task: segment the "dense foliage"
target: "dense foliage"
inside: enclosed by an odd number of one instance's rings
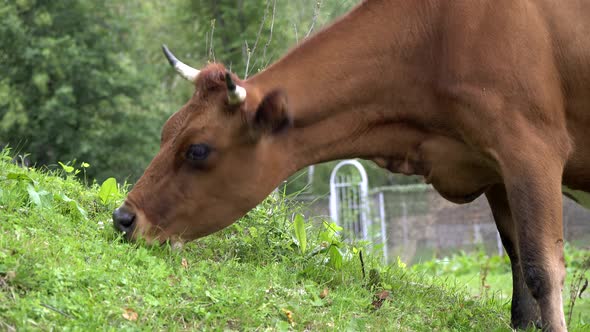
[[[3,23],[0,27],[0,70],[3,74],[0,80],[0,143],[8,143],[24,152],[30,153],[33,161],[40,164],[54,164],[60,160],[81,159],[95,164],[93,175],[101,177],[115,172],[123,177],[136,175],[153,152],[160,124],[165,118],[160,106],[154,104],[150,94],[160,90],[154,70],[146,70],[146,60],[136,57],[132,47],[138,45],[132,27],[117,14],[117,8],[109,3],[92,1],[24,1],[2,2],[0,8]]]

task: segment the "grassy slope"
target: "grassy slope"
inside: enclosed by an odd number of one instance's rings
[[[375,269],[380,272],[381,282],[372,282],[372,289],[363,278],[359,261],[354,254],[344,261],[340,269],[333,268],[328,257],[321,253],[314,256],[300,254],[291,234],[290,209],[280,200],[269,199],[235,225],[222,232],[187,245],[181,251],[166,247],[149,247],[121,242],[111,228],[110,213],[124,195],[118,192],[116,199],[106,204],[99,202],[97,187],[88,188],[73,180],[33,170],[23,170],[9,163],[4,153],[0,159],[0,330],[150,330],[292,330],[459,331],[508,330],[508,307],[505,302],[475,298],[437,282],[426,281],[404,268],[381,266],[371,258],[365,258],[366,270]],[[383,288],[390,290],[390,296],[378,310],[370,303]],[[312,249],[320,244],[315,236],[320,231],[307,225],[308,245]],[[64,194],[78,203],[88,216],[83,216],[76,205],[63,198]],[[320,297],[325,288],[328,296]]]
[[[489,257],[482,253],[473,254],[458,254],[447,258],[431,261],[413,266],[413,271],[419,271],[432,276],[446,279],[447,283],[459,285],[474,297],[483,294],[496,297],[500,301],[510,301],[512,292],[512,277],[507,257]],[[574,248],[568,245],[566,249],[566,255],[567,275],[563,295],[564,310],[567,321],[571,301],[570,296],[570,290],[577,274],[585,271],[585,277],[590,279],[590,269],[584,268],[584,264],[590,263],[590,251]],[[569,331],[590,331],[590,294],[587,290],[575,302]]]

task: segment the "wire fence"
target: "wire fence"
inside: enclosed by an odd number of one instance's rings
[[[376,244],[384,243],[385,251],[384,256],[390,258],[399,256],[405,262],[414,263],[438,257],[443,257],[461,251],[485,250],[489,254],[503,254],[503,249],[500,242],[489,205],[483,196],[468,204],[458,205],[445,200],[429,185],[413,185],[411,186],[396,186],[372,189],[369,194],[368,221],[369,239]],[[590,212],[564,196],[564,232],[566,241],[578,246],[588,246],[590,242]],[[330,218],[328,197],[308,197],[301,200],[306,201],[306,215]]]

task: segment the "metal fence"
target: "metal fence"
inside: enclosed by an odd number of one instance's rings
[[[362,165],[357,160],[344,160],[337,164],[332,171],[330,179],[330,218],[343,228],[343,234],[344,238],[351,241],[364,240],[372,244],[380,243],[383,256],[387,261],[388,255],[385,218],[381,218],[375,224],[373,216],[368,188],[368,177]],[[343,168],[350,168],[345,172],[339,173]],[[385,213],[382,208],[380,212]]]
[[[398,186],[372,189],[369,193],[367,219],[367,238],[376,243],[385,243],[385,256],[392,257],[400,256],[405,262],[413,263],[438,257],[442,257],[460,251],[484,250],[491,254],[501,253],[501,247],[489,205],[483,196],[468,204],[458,205],[445,200],[429,185],[415,185],[413,186]],[[585,209],[564,196],[564,232],[566,241],[577,245],[590,246],[590,210]],[[308,199],[306,210],[307,216],[321,216],[329,218],[329,210],[328,197]]]
[[[367,175],[362,165],[357,160],[344,160],[336,165],[331,174],[330,181],[330,218],[344,228],[347,236],[351,236],[354,239],[368,239],[369,226],[367,216],[370,211],[368,204],[368,180]],[[343,167],[353,168],[353,173],[349,173],[340,174],[339,172]]]

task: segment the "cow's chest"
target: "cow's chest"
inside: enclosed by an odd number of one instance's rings
[[[422,175],[426,183],[430,183],[445,198],[456,203],[466,203],[472,201],[483,193],[491,185],[499,181],[499,177],[491,161],[485,158],[482,153],[475,151],[459,141],[439,136],[424,139],[420,144],[408,147],[403,155],[398,154],[381,158],[374,158],[376,163],[392,172],[408,175]]]

